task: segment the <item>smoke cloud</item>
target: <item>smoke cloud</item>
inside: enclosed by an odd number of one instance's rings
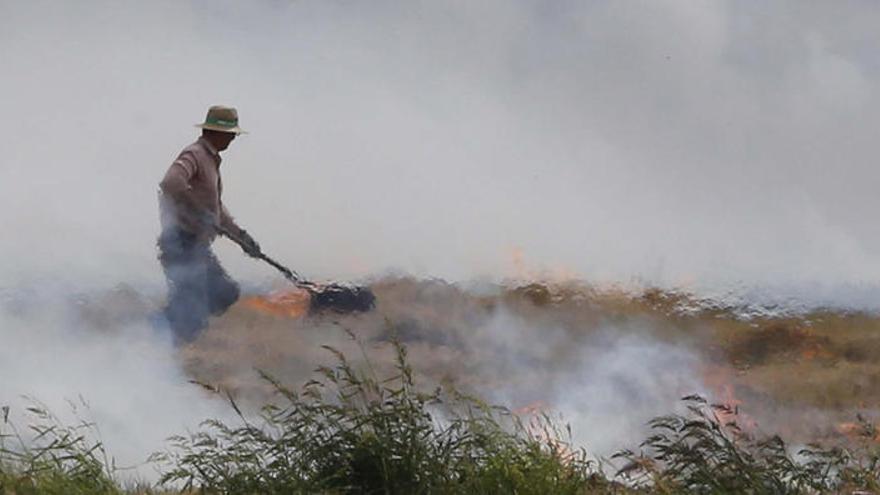
[[[158,282],[153,252],[156,183],[179,149],[191,141],[208,104],[236,104],[250,133],[234,143],[225,158],[226,203],[271,253],[318,277],[359,276],[391,269],[454,279],[509,275],[508,252],[519,248],[534,266],[599,281],[644,281],[661,284],[799,286],[817,283],[873,290],[880,268],[876,254],[880,233],[867,213],[877,208],[872,138],[878,125],[876,10],[856,1],[824,6],[785,1],[770,8],[751,2],[553,2],[370,2],[158,2],[139,6],[99,0],[70,6],[55,2],[1,3],[0,40],[3,68],[0,130],[6,138],[0,171],[7,232],[2,242],[4,280],[45,274],[103,282]],[[240,276],[266,276],[265,269],[229,251],[223,253]]]
[[[22,414],[24,407],[35,401],[43,405],[65,425],[73,425],[82,420],[94,423],[105,447],[125,478],[156,479],[155,469],[145,463],[149,455],[164,448],[166,438],[195,428],[206,418],[231,418],[230,410],[220,401],[210,399],[206,392],[188,382],[168,336],[156,332],[149,323],[149,315],[154,309],[152,303],[128,288],[93,296],[68,292],[59,293],[42,286],[39,291],[20,291],[6,293],[0,303],[0,327],[5,345],[0,346],[0,405],[10,406],[15,427],[26,437],[30,433],[25,427],[35,419]]]
[[[186,383],[187,375],[166,342],[152,333],[148,315],[161,304],[165,283],[154,254],[158,230],[157,183],[211,104],[235,105],[247,130],[223,155],[224,198],[231,211],[271,255],[314,278],[360,278],[395,272],[457,280],[496,280],[528,274],[584,279],[594,283],[689,287],[701,294],[758,303],[877,309],[880,231],[870,213],[880,209],[874,153],[880,118],[879,10],[866,3],[609,1],[257,1],[56,2],[0,0],[0,219],[0,284],[5,302],[0,308],[0,402],[28,393],[52,405],[77,393],[90,400],[112,448],[130,460],[194,420],[222,413]],[[635,419],[662,410],[675,398],[650,394],[695,387],[690,352],[612,325],[582,340],[552,321],[524,323],[502,312],[483,322],[467,340],[488,369],[528,369],[535,384],[546,384],[567,414],[592,420],[620,407],[636,408]],[[147,301],[130,315],[109,319],[107,334],[88,329],[96,320],[76,312],[78,298],[94,297],[122,284]],[[216,249],[234,277],[253,290],[277,275],[221,241]],[[527,348],[503,349],[510,336],[537,329]],[[529,387],[499,391],[499,400],[527,399]],[[564,363],[547,375],[528,361]],[[630,422],[609,429],[624,433]]]

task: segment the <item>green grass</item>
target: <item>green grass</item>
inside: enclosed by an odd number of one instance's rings
[[[8,419],[9,409],[0,409],[0,494],[110,494],[135,493],[274,494],[596,494],[615,493],[788,494],[880,492],[880,453],[873,439],[878,435],[869,421],[861,421],[861,438],[849,447],[812,445],[793,453],[779,437],[755,437],[737,425],[737,411],[694,397],[685,398],[687,413],[658,417],[651,421],[652,434],[635,449],[622,450],[611,459],[616,471],[591,459],[584,450],[571,445],[569,429],[542,415],[525,422],[508,411],[447,389],[424,390],[415,382],[405,347],[394,341],[395,366],[389,376],[378,376],[365,353],[365,366],[354,367],[343,354],[330,347],[337,364],[317,369],[316,378],[296,392],[265,373],[262,377],[274,388],[277,398],[255,415],[246,415],[231,396],[220,390],[239,417],[234,425],[208,419],[197,432],[170,439],[167,450],[151,457],[164,474],[158,487],[125,488],[98,438],[95,425],[85,422],[66,427],[37,403],[27,410],[32,420],[26,435],[20,434]]]
[[[393,376],[377,377],[368,362],[365,370],[355,370],[341,353],[328,347],[337,357],[337,366],[318,369],[319,378],[307,384],[299,394],[264,374],[282,400],[277,404],[265,406],[257,424],[240,415],[240,425],[232,426],[215,421],[206,422],[203,430],[190,436],[173,438],[171,450],[154,458],[169,467],[162,481],[183,483],[184,488],[200,487],[211,493],[247,494],[318,493],[410,494],[461,493],[579,494],[589,487],[598,489],[606,484],[583,450],[574,449],[558,428],[545,418],[526,426],[503,408],[490,407],[479,400],[439,389],[427,392],[418,389],[403,346],[395,342],[396,366]],[[230,406],[240,411],[231,397]]]
[[[9,407],[2,408],[2,426],[0,430],[0,493],[6,494],[111,495],[122,492],[113,476],[115,470],[100,441],[94,441],[96,429],[94,424],[85,421],[73,426],[64,425],[39,403],[34,402],[26,409],[33,421],[29,426],[28,439],[9,421]]]
[[[640,446],[640,451],[623,450],[614,457],[628,461],[616,474],[629,480],[630,486],[645,489],[654,493],[687,493],[710,494],[745,493],[759,495],[830,493],[851,493],[857,489],[875,493],[880,489],[880,451],[874,441],[876,433],[871,423],[859,418],[862,430],[855,448],[811,446],[800,449],[794,457],[779,436],[756,437],[741,429],[737,421],[737,411],[726,406],[709,404],[701,397],[693,396],[684,398],[689,412],[685,415],[672,415],[655,418],[650,422],[653,432]]]

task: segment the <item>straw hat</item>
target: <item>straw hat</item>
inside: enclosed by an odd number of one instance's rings
[[[236,108],[216,105],[210,107],[207,113],[204,123],[194,125],[197,127],[204,129],[237,134],[247,133],[238,126],[239,120]]]

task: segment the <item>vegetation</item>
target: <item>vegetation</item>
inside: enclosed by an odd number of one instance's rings
[[[810,445],[793,454],[780,437],[754,437],[737,424],[737,410],[693,396],[685,398],[687,413],[655,418],[650,424],[653,433],[635,450],[623,450],[605,465],[589,458],[586,452],[570,444],[571,433],[544,415],[527,422],[506,411],[450,390],[423,391],[415,383],[405,347],[395,341],[396,367],[391,377],[378,377],[369,362],[357,370],[335,349],[337,365],[318,369],[318,378],[295,392],[264,373],[279,398],[253,419],[244,413],[232,397],[225,394],[240,419],[236,425],[207,420],[199,432],[172,438],[168,450],[151,457],[165,472],[161,482],[167,493],[268,494],[313,493],[342,494],[469,494],[706,493],[792,494],[874,492],[880,490],[880,452],[875,442],[877,434],[870,422],[862,420],[859,441],[849,448]],[[0,494],[88,494],[155,493],[156,488],[126,489],[118,482],[115,469],[96,437],[95,425],[85,422],[72,427],[63,426],[41,406],[27,409],[34,419],[25,440],[8,419],[8,409],[3,409],[0,435]],[[608,473],[611,463],[620,469]]]
[[[0,431],[0,493],[18,494],[97,495],[121,493],[121,489],[113,477],[114,468],[108,458],[101,442],[94,439],[95,425],[84,421],[74,426],[63,425],[44,407],[35,402],[26,409],[34,420],[26,433],[19,432],[9,420],[9,407],[2,407],[2,427]]]
[[[579,494],[587,488],[599,489],[606,485],[583,450],[576,450],[547,418],[525,425],[503,409],[490,407],[476,399],[440,389],[427,393],[417,389],[403,346],[395,342],[397,374],[382,380],[369,367],[363,372],[353,369],[343,354],[329,348],[339,360],[335,367],[318,369],[322,379],[309,382],[300,395],[266,375],[284,402],[266,406],[257,426],[241,415],[241,425],[233,427],[214,421],[206,423],[207,429],[191,436],[172,438],[172,450],[155,458],[171,467],[161,481],[182,483],[184,488],[202,487],[208,492],[239,494],[254,493],[278,494],[299,493],[463,493]],[[240,411],[233,399],[230,405]]]
[[[880,451],[874,443],[876,432],[871,424],[861,418],[860,446],[854,450],[838,447],[824,448],[816,444],[799,450],[797,458],[792,456],[781,438],[775,436],[756,438],[741,429],[737,422],[737,411],[725,405],[709,405],[702,397],[692,396],[684,399],[688,404],[688,414],[658,417],[650,422],[654,433],[643,442],[639,454],[627,449],[614,456],[629,461],[617,474],[630,480],[630,486],[654,493],[687,493],[710,494],[745,493],[759,495],[826,493],[850,493],[859,489],[875,493],[880,489]]]

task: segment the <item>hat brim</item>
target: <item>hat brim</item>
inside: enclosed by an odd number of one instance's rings
[[[200,124],[195,124],[195,127],[210,130],[227,133],[230,133],[238,135],[241,134],[247,134],[248,132],[243,130],[237,126],[231,128],[229,127],[225,127],[209,124],[202,123]]]

